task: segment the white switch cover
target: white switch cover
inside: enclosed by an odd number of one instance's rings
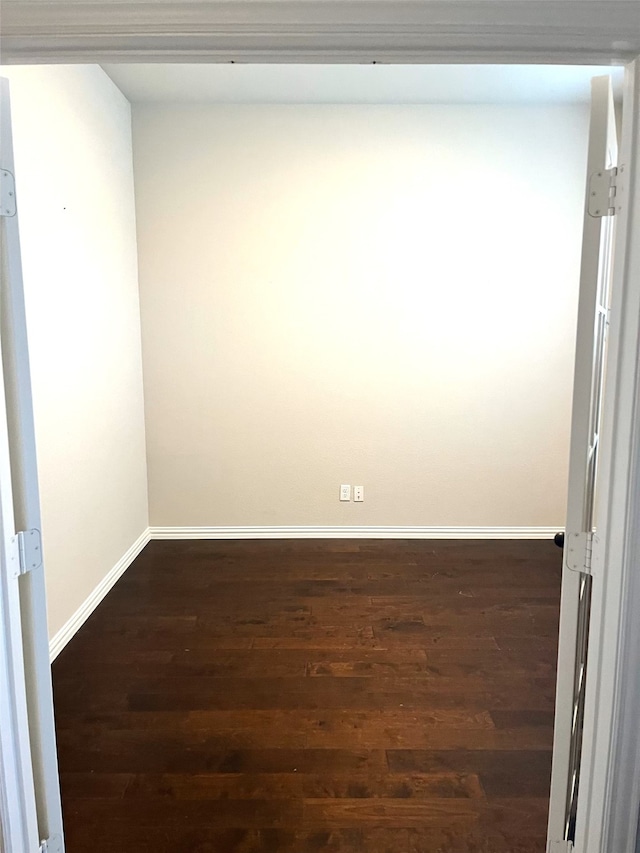
[[[354,502],[360,502],[364,501],[364,486],[354,486]]]
[[[351,485],[340,485],[340,501],[351,501]]]

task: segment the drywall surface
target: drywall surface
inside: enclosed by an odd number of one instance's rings
[[[17,185],[41,495],[43,535],[50,637],[57,633],[148,526],[147,493],[130,105],[99,66],[4,67],[0,73],[10,79]]]
[[[151,524],[156,526],[293,525],[562,526],[564,519],[588,116],[585,107],[433,106],[254,106],[142,105],[134,107],[134,145]],[[339,502],[340,483],[365,486],[365,502]]]

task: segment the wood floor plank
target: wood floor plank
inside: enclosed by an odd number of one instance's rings
[[[546,839],[542,836],[523,838],[504,833],[487,835],[485,831],[461,833],[457,830],[433,830],[397,828],[337,828],[325,827],[308,831],[298,831],[286,829],[219,829],[207,827],[187,827],[155,828],[118,825],[111,828],[107,837],[101,841],[100,853],[119,853],[123,850],[134,850],[138,853],[254,853],[396,853],[524,853],[545,853]],[[96,838],[88,831],[75,826],[73,835],[67,839],[77,850],[91,850]]]
[[[310,828],[325,825],[336,827],[355,827],[362,825],[369,827],[389,827],[427,829],[432,828],[457,828],[461,832],[474,828],[478,824],[481,808],[476,805],[477,801],[472,799],[432,798],[424,799],[398,799],[380,798],[350,799],[322,798],[320,799],[305,799],[303,803],[303,822],[305,827]]]
[[[382,768],[376,770],[372,767],[345,772],[336,772],[332,766],[326,773],[292,772],[249,772],[223,773],[221,766],[215,774],[184,775],[178,774],[140,774],[134,777],[127,777],[126,792],[114,787],[113,796],[142,797],[167,797],[177,799],[285,799],[292,796],[301,799],[347,798],[351,799],[386,798],[412,799],[451,798],[484,798],[484,792],[476,775],[456,773],[410,774],[393,774]],[[110,795],[98,787],[99,796]],[[97,789],[95,783],[88,786],[92,792]],[[80,788],[80,782],[75,782],[76,793]],[[301,772],[307,761],[301,761]],[[239,766],[246,766],[247,761],[242,761]],[[77,774],[83,779],[87,774]],[[80,796],[89,797],[83,792]]]
[[[203,541],[151,541],[52,666],[67,853],[87,853],[100,837],[100,853],[512,853],[544,853],[552,744],[561,554],[550,542],[377,540]]]
[[[483,750],[412,750],[388,750],[387,757],[390,770],[394,773],[456,773],[467,772],[477,775],[487,797],[529,796],[542,798],[549,793],[551,769],[551,750],[503,750],[499,751]]]
[[[427,671],[412,677],[315,677],[311,684],[308,677],[246,678],[199,676],[173,677],[116,673],[109,677],[99,672],[88,675],[81,689],[84,708],[95,712],[119,709],[135,711],[242,710],[371,710],[460,711],[470,710],[476,713],[486,710],[496,710],[501,728],[507,728],[507,712],[512,712],[513,725],[523,725],[516,712],[553,712],[554,697],[541,678],[528,678],[524,675],[493,674],[450,677]],[[59,707],[72,711],[78,695],[69,685],[66,699],[60,699]],[[66,680],[59,683],[65,687],[70,683]]]

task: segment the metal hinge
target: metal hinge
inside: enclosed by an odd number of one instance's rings
[[[547,853],[571,853],[574,849],[573,841],[568,840],[564,839],[559,841],[549,841]]]
[[[624,167],[619,168],[614,167],[593,173],[589,179],[589,190],[588,211],[591,216],[596,218],[614,215],[619,210],[618,175],[624,171]]]
[[[14,578],[25,574],[38,568],[42,565],[42,552],[40,531],[36,529],[30,529],[30,530],[18,532],[12,539],[11,572]]]
[[[565,562],[568,569],[574,571],[592,575],[595,569],[599,564],[599,549],[600,539],[592,532],[571,533],[567,532],[565,536],[564,548]]]
[[[3,169],[0,172],[0,216],[7,217],[15,216],[16,212],[16,204],[15,181],[13,174],[7,170]]]
[[[47,839],[40,842],[39,850],[38,853],[62,853],[62,842],[59,835],[55,835]]]

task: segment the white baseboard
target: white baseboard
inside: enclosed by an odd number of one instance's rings
[[[280,539],[315,538],[374,538],[405,539],[550,539],[562,528],[558,527],[429,527],[407,526],[248,526],[226,527],[156,527],[149,527],[151,539]]]
[[[396,539],[551,539],[561,527],[437,527],[401,526],[254,526],[216,527],[164,527],[156,526],[147,528],[103,579],[66,623],[49,641],[50,660],[53,661],[100,603],[148,542],[153,539],[278,539],[333,538]]]
[[[50,660],[53,661],[75,634],[119,579],[150,540],[150,528],[147,528],[109,572],[70,618],[51,639],[49,644]]]
[[[66,623],[49,641],[50,660],[53,661],[100,603],[148,542],[152,539],[292,539],[317,538],[448,539],[551,539],[558,531],[558,527],[459,527],[375,526],[247,526],[225,527],[156,527],[148,527],[103,579]]]

